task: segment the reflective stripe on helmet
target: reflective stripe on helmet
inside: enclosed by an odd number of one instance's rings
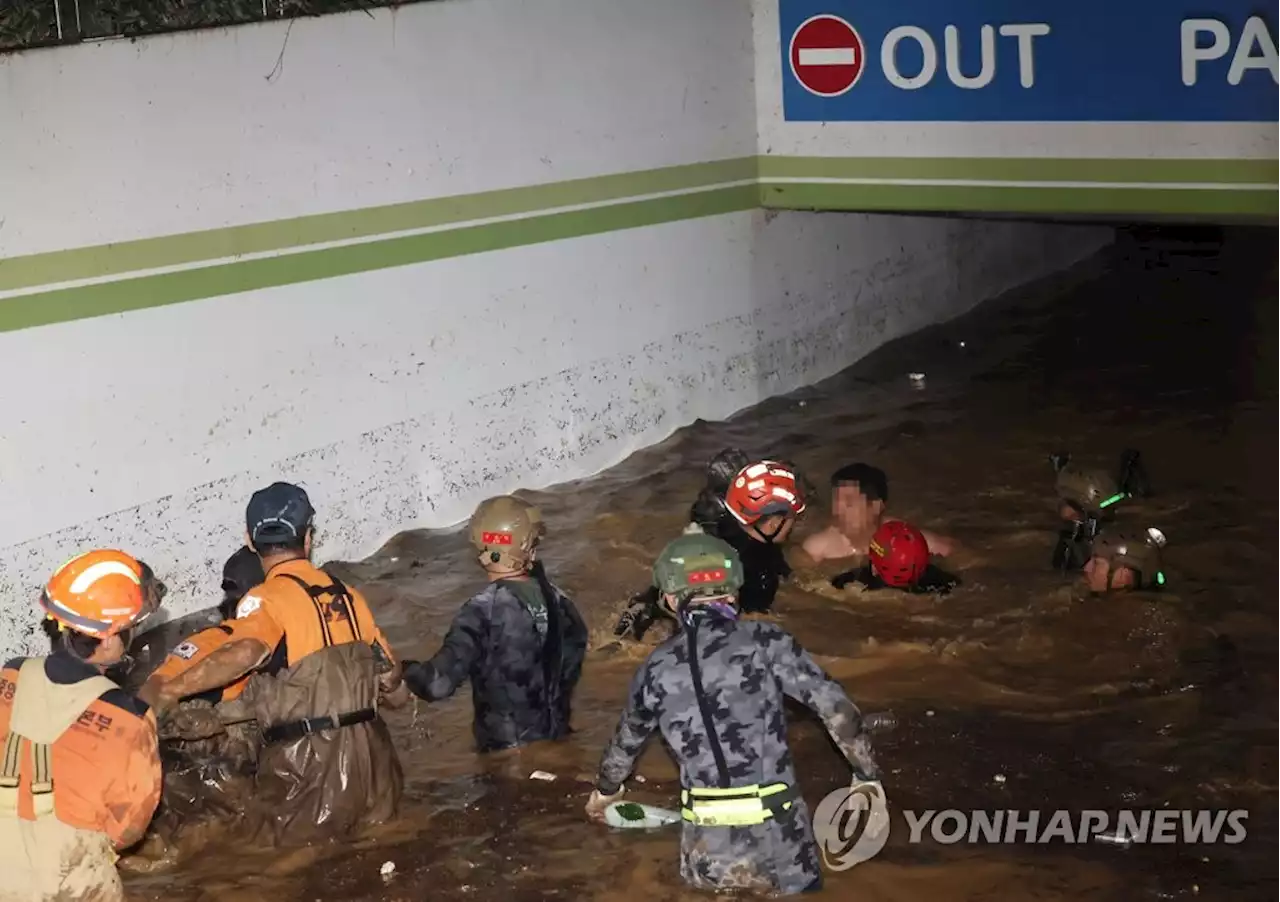
[[[69,588],[70,593],[81,594],[88,591],[98,580],[111,575],[124,575],[137,585],[141,584],[139,577],[132,569],[122,562],[109,560],[96,562],[77,575]]]

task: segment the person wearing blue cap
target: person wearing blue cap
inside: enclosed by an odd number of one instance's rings
[[[378,714],[379,703],[395,707],[408,701],[400,666],[362,594],[311,563],[315,512],[305,490],[280,481],[254,493],[246,509],[247,545],[259,556],[266,578],[237,601],[233,617],[222,625],[231,631],[225,644],[158,688],[155,704],[162,711],[181,699],[232,683],[251,673],[243,698],[262,730],[263,744],[258,764],[257,791],[266,827],[278,844],[293,844],[347,835],[362,824],[385,822],[395,815],[403,785],[403,774],[385,725]]]

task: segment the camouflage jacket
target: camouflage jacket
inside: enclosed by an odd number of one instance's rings
[[[430,702],[447,698],[465,681],[470,679],[474,709],[473,731],[479,751],[493,751],[566,735],[570,730],[571,694],[580,676],[587,643],[587,627],[571,600],[543,578],[543,599],[548,602],[544,612],[532,610],[505,582],[492,583],[461,606],[438,653],[427,662],[406,662],[404,678],[411,691]]]
[[[683,629],[653,651],[632,679],[627,707],[602,757],[597,782],[600,793],[613,794],[630,773],[643,746],[655,728],[660,730],[678,761],[683,787],[739,787],[780,783],[795,785],[784,710],[784,693],[809,707],[821,717],[829,733],[860,777],[873,778],[878,774],[860,712],[838,683],[828,676],[790,634],[770,622],[733,620],[710,609],[697,610],[686,618]],[[703,691],[694,688],[700,679]]]

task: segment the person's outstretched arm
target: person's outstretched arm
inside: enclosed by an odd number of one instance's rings
[[[608,797],[615,795],[630,774],[644,746],[656,727],[661,694],[652,655],[633,676],[629,691],[627,705],[602,756],[596,782],[596,790],[601,796]]]
[[[473,598],[464,604],[455,617],[439,651],[428,661],[404,661],[403,681],[415,695],[428,701],[437,701],[450,697],[468,677],[482,656],[488,627],[488,610],[478,599]]]
[[[860,778],[870,780],[878,778],[879,770],[872,753],[869,737],[864,727],[862,714],[840,685],[824,671],[790,634],[775,625],[761,622],[756,629],[774,674],[786,694],[810,708],[821,718],[828,732]]]

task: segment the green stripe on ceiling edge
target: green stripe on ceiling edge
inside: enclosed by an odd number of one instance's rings
[[[759,176],[766,181],[771,178],[957,179],[991,181],[1038,181],[1224,183],[1277,184],[1280,180],[1280,163],[1276,160],[1204,159],[1093,159],[1023,158],[966,158],[932,157],[902,158],[770,156],[759,157]]]
[[[0,291],[87,279],[307,246],[312,244],[349,240],[489,218],[547,211],[562,207],[619,200],[657,193],[701,188],[756,178],[756,157],[737,158],[534,185],[172,235],[0,259]]]
[[[466,255],[754,209],[759,206],[759,188],[753,184],[541,215],[523,219],[469,226],[449,230],[195,268],[41,292],[10,298],[0,302],[0,331],[8,331],[267,288],[336,277]]]
[[[762,206],[771,209],[919,213],[993,213],[1090,215],[1129,217],[1166,215],[1245,217],[1274,222],[1277,217],[1277,190],[1056,187],[897,185],[814,183],[763,184],[760,190]]]

